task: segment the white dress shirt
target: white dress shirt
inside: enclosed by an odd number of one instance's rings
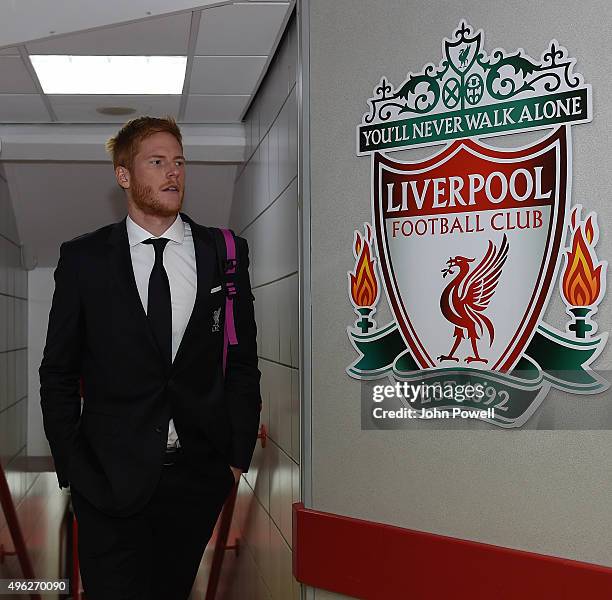
[[[177,215],[176,219],[170,227],[159,236],[170,240],[166,245],[163,256],[163,263],[169,279],[172,311],[172,358],[173,362],[181,342],[195,303],[197,287],[197,273],[194,243],[190,226]],[[140,298],[145,312],[147,311],[149,278],[155,262],[155,250],[151,244],[142,244],[144,240],[156,237],[135,223],[128,214],[126,221],[127,231],[134,275]],[[169,423],[168,438],[168,446],[180,445],[172,418]]]

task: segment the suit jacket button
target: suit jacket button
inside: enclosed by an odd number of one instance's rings
[[[155,431],[158,433],[162,433],[162,428],[160,426],[156,426],[158,427],[155,427]]]

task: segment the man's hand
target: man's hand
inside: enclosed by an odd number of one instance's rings
[[[230,467],[233,473],[235,481],[235,483],[239,483],[238,482],[242,473],[242,470],[238,468],[234,467],[230,465]]]

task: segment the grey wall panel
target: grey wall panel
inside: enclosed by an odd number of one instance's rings
[[[279,329],[278,312],[277,308],[278,304],[278,298],[274,293],[275,289],[270,286],[266,285],[253,290],[257,310],[256,316],[258,320],[258,352],[261,357],[277,362],[279,361]]]
[[[274,445],[270,449],[271,464],[270,473],[270,514],[287,544],[291,544],[292,539],[291,532],[292,476],[292,469],[295,464],[291,459],[281,448]]]
[[[257,216],[271,203],[270,190],[269,163],[269,136],[266,136],[260,143],[258,148],[255,153],[251,162],[253,163],[252,202],[252,219]]]
[[[298,304],[298,278],[297,273],[278,282],[281,290],[280,296],[282,300],[279,312],[280,326],[280,347],[279,351],[280,361],[297,368],[298,364],[298,347],[299,343],[298,334],[299,319]]]
[[[297,183],[295,179],[282,195],[242,233],[247,239],[253,255],[252,281],[254,286],[261,285],[297,271],[297,237],[295,233],[297,229]]]
[[[300,404],[299,381],[299,371],[296,369],[291,369],[291,444],[290,455],[294,461],[300,463],[300,444],[301,440],[300,431],[300,421],[301,415]],[[294,484],[294,492],[297,488],[297,484]]]
[[[291,140],[292,126],[295,120],[291,118],[295,111],[294,95],[291,92],[280,111],[276,122],[278,123],[277,134],[278,152],[277,175],[275,182],[274,192],[276,196],[284,189],[297,174],[297,166],[292,156],[292,142],[297,140]]]
[[[19,399],[24,398],[27,394],[27,350],[25,349],[20,350],[15,353],[15,360],[16,364],[15,373],[15,397]]]
[[[16,350],[12,349],[7,352],[7,389],[8,403],[9,407],[13,403],[18,400],[16,393]],[[14,348],[11,344],[9,347]]]
[[[288,278],[284,278],[271,284],[277,290],[278,304],[279,338],[279,361],[286,365],[291,365],[291,320],[292,316],[291,295],[291,282],[297,274]]]
[[[8,305],[8,297],[0,293],[0,352],[5,352],[8,348],[8,321],[7,317]]]
[[[290,363],[293,367],[298,368],[300,363],[299,350],[300,346],[299,331],[300,321],[299,298],[299,282],[297,276],[294,280],[290,282],[290,306],[291,310],[290,317]]]
[[[259,501],[266,511],[269,511],[269,491],[270,469],[269,463],[270,459],[270,454],[266,452],[267,448],[263,448],[258,443],[255,448],[250,468],[245,477]]]
[[[296,28],[292,28],[288,33],[287,46],[287,73],[288,89],[290,89],[296,84],[297,62],[297,45],[298,37]]]
[[[8,273],[7,269],[3,267],[8,259],[8,251],[10,242],[6,239],[0,236],[0,294],[8,292]]]
[[[231,214],[231,226],[249,241],[251,274],[258,331],[258,352],[260,359],[262,403],[261,422],[268,428],[268,440],[265,450],[257,443],[250,471],[244,476],[253,492],[252,500],[245,499],[249,494],[240,497],[237,505],[247,551],[253,560],[242,562],[237,574],[238,586],[230,592],[230,598],[243,598],[285,600],[298,597],[298,587],[291,573],[291,503],[299,497],[298,437],[299,423],[296,377],[297,353],[296,323],[298,309],[296,288],[297,254],[297,200],[296,173],[290,176],[288,164],[297,152],[296,144],[297,112],[294,98],[287,98],[294,86],[296,57],[289,58],[292,47],[289,40],[296,27],[293,18],[245,119],[249,145],[244,166],[238,169]]]
[[[13,208],[6,183],[0,176],[0,453],[6,465],[25,448],[27,431],[27,286],[24,282],[27,274],[21,267],[19,240]],[[19,502],[25,492],[25,474],[15,473],[8,479],[14,501]],[[1,529],[5,520],[0,520],[0,537],[7,533]]]
[[[297,87],[294,85],[288,97],[286,110],[289,117],[289,131],[288,166],[287,164],[288,173],[293,174],[297,174],[298,170],[298,154],[297,150],[298,134],[298,127],[297,120],[289,115],[295,115],[297,111]]]
[[[273,61],[267,79],[270,84],[265,87],[260,106],[260,135],[263,136],[271,126],[277,115],[280,108],[288,93],[288,72],[286,66],[286,57],[281,54]]]
[[[48,325],[49,309],[54,291],[53,268],[37,268],[28,272],[28,338],[27,342],[29,384],[28,401],[29,405],[28,420],[28,455],[50,455],[50,449],[44,431],[42,415],[40,407],[40,386],[38,370],[42,359]]]
[[[15,339],[15,311],[16,299],[12,296],[7,297],[7,348],[10,350],[16,350]]]
[[[279,164],[280,142],[281,133],[280,114],[270,128],[266,137],[268,144],[268,169],[269,191],[270,199],[276,199],[279,193]]]
[[[271,438],[284,452],[288,454],[291,448],[291,368],[280,364],[270,363],[270,391],[269,398],[270,406],[269,429],[269,434]]]
[[[257,502],[251,503],[251,513],[247,522],[246,537],[250,540],[249,549],[251,550],[257,569],[261,575],[264,582],[264,586],[269,589],[272,581],[272,555],[270,551],[270,519],[266,508],[262,506]],[[263,599],[267,596],[261,596]],[[270,594],[269,598],[273,598]]]
[[[15,348],[24,348],[27,344],[27,339],[24,339],[24,326],[26,324],[27,315],[25,309],[24,311],[26,301],[21,298],[16,298],[14,302],[14,344]]]
[[[4,179],[0,178],[0,234],[6,238],[17,244],[19,240],[17,229],[15,215],[11,203],[8,187]]]
[[[230,222],[230,227],[239,235],[253,217],[254,212],[253,209],[253,178],[254,166],[253,161],[249,161],[244,169],[242,169],[235,184],[234,197],[232,204]]]
[[[254,151],[255,151],[261,140],[262,136],[260,125],[260,112],[257,107],[253,112],[253,116],[249,115],[248,121],[252,122],[251,145],[251,151],[249,155],[250,157]]]
[[[311,219],[313,386],[312,443],[314,508],[401,526],[608,565],[612,565],[612,537],[603,533],[612,529],[612,480],[608,474],[612,458],[612,431],[361,431],[359,409],[361,386],[344,373],[356,356],[346,337],[346,328],[355,318],[347,297],[346,271],[353,268],[352,245],[354,229],[370,219],[370,169],[368,159],[355,156],[355,127],[368,107],[367,99],[383,74],[396,83],[404,80],[407,72],[440,60],[442,39],[450,35],[464,16],[476,28],[484,27],[486,50],[502,47],[511,52],[520,47],[537,58],[556,37],[578,60],[576,67],[593,86],[594,122],[573,127],[573,198],[598,211],[602,233],[598,248],[599,258],[610,260],[612,247],[609,165],[611,149],[608,124],[612,113],[612,85],[608,65],[612,42],[608,30],[612,15],[612,4],[601,1],[575,2],[561,1],[490,3],[479,1],[367,2],[314,0],[310,2]],[[612,329],[609,297],[600,307],[598,321],[602,332]],[[612,346],[597,361],[609,370]]]
[[[8,405],[8,381],[7,383],[8,375],[7,371],[8,367],[8,358],[7,353],[0,350],[0,411]]]

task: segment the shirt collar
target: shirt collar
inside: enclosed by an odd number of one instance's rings
[[[126,217],[126,224],[129,244],[131,247],[143,242],[145,240],[156,237],[133,221],[129,215]],[[163,233],[159,237],[167,238],[175,243],[182,244],[184,240],[185,230],[185,226],[179,214],[170,227]]]

